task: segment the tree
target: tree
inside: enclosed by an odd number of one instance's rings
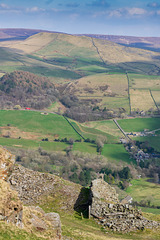
[[[74,141],[74,139],[72,138],[69,139],[69,144],[72,145],[73,145]]]
[[[79,175],[79,178],[80,184],[84,186],[85,184],[85,179],[86,181],[84,173],[82,170]]]
[[[97,151],[98,152],[101,154],[104,144],[105,142],[106,144],[106,138],[102,136],[101,136],[96,139]]]
[[[70,155],[68,154],[72,151],[73,145],[69,145],[71,146],[66,147],[65,151],[68,157]]]
[[[159,183],[160,179],[159,178],[159,174],[158,173],[154,173],[153,177],[154,183]]]

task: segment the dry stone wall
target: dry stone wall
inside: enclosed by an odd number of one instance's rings
[[[93,180],[90,188],[91,206],[90,214],[98,220],[104,227],[112,229],[113,231],[126,232],[132,231],[140,229],[142,230],[145,228],[156,228],[160,227],[160,224],[156,222],[147,220],[142,216],[142,212],[128,204],[121,204],[118,199],[118,195],[116,193],[115,189],[101,179]]]

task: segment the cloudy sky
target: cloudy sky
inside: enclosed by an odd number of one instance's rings
[[[107,34],[121,35],[140,36],[160,36],[160,0],[155,1],[149,0],[76,0],[6,0],[0,0],[0,28],[23,28],[42,29],[70,33],[84,33]]]

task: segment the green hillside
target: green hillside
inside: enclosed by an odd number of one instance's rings
[[[1,61],[0,71],[2,74],[16,70],[21,70],[48,77],[48,80],[56,84],[63,89],[64,94],[75,94],[81,100],[90,99],[90,101],[99,100],[98,106],[103,109],[105,107],[116,111],[123,107],[126,115],[137,109],[147,111],[150,109],[157,110],[155,103],[159,104],[159,84],[160,79],[157,75],[160,64],[159,53],[146,50],[127,47],[122,46],[115,43],[100,39],[96,39],[84,36],[75,36],[66,34],[41,32],[21,41],[5,42],[0,42],[0,63]],[[127,80],[126,71],[128,72],[128,78]],[[69,85],[63,85],[67,83]]]

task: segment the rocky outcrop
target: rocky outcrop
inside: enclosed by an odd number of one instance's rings
[[[34,232],[35,232],[37,236],[42,236],[42,233],[44,237],[50,236],[50,239],[58,240],[62,238],[61,227],[61,223],[59,214],[53,212],[47,213],[44,212],[41,208],[37,206],[38,207],[30,206],[26,206],[28,207],[24,207],[23,216],[23,223],[25,228],[29,230],[27,231]]]
[[[128,204],[121,204],[118,199],[118,195],[116,193],[115,189],[101,179],[93,180],[90,189],[90,195],[91,199],[90,200],[91,204],[90,209],[90,214],[95,218],[105,227],[109,228],[114,231],[125,232],[133,231],[135,230],[147,228],[156,228],[160,227],[160,225],[156,222],[147,220],[142,216],[142,212]]]
[[[39,204],[42,198],[46,196],[51,196],[57,203],[57,199],[58,197],[59,204],[58,209],[63,209],[61,210],[66,211],[73,212],[74,205],[78,197],[81,188],[80,185],[75,184],[58,177],[58,176],[51,174],[37,172],[29,169],[24,168],[24,167],[19,165],[15,165],[13,171],[8,180],[8,181],[11,185],[12,189],[17,191],[19,196],[23,203],[30,205],[33,204]],[[54,202],[53,204],[53,209],[54,207]]]
[[[118,193],[117,195],[116,190],[103,180],[101,179],[95,179],[97,180],[93,180],[90,187],[92,202],[94,201],[92,200],[98,199],[102,199],[100,200],[105,201],[109,203],[117,203],[119,202],[118,197]]]
[[[15,161],[15,157],[8,151],[0,147],[0,179],[6,180],[9,175],[11,172],[13,168]]]
[[[5,221],[13,223],[21,227],[22,225],[22,219],[23,207],[21,202],[19,198],[18,197],[17,192],[16,192],[12,190],[11,189],[8,183],[1,179],[0,180],[0,220],[5,220]]]
[[[12,170],[14,166],[15,161],[15,157],[8,151],[0,147],[0,220],[4,220],[15,224],[18,226],[22,226],[22,213],[23,207],[21,202],[16,191],[11,190],[10,185],[5,181],[8,177]]]
[[[48,235],[50,239],[57,240],[62,239],[61,232],[61,223],[60,219],[59,214],[52,212],[46,213],[39,207],[30,206],[24,207],[18,195],[16,188],[19,190],[19,195],[27,202],[37,199],[40,194],[42,194],[51,188],[51,179],[49,175],[45,174],[39,174],[33,171],[28,170],[31,175],[24,174],[27,172],[23,167],[15,165],[15,158],[11,153],[4,149],[0,148],[0,220],[12,223],[19,227],[24,228],[26,231],[31,232],[40,237],[42,236],[48,239]],[[14,169],[21,169],[21,175],[17,174],[19,172],[14,171]],[[20,184],[22,179],[22,174],[25,179],[21,186]],[[16,186],[13,191],[13,189],[11,189],[11,185]],[[35,180],[32,182],[33,178]],[[5,181],[8,179],[8,182]],[[53,181],[53,176],[52,181],[55,184]]]

